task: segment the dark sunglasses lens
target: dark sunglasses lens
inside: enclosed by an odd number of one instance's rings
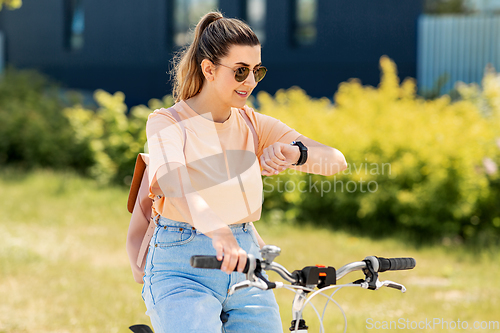
[[[267,69],[265,67],[261,67],[256,71],[255,76],[255,78],[256,82],[260,82],[263,79],[267,72]]]
[[[241,68],[236,69],[235,74],[235,80],[238,82],[243,82],[248,76],[250,71],[249,68],[243,67],[239,67]]]

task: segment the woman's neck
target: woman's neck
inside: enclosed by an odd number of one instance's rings
[[[220,102],[220,100],[213,98],[214,94],[212,94],[206,89],[202,89],[201,92],[196,95],[185,101],[191,109],[192,109],[198,114],[206,118],[208,118],[218,123],[222,123],[230,117],[231,113],[231,108],[223,105]],[[211,113],[211,117],[208,115],[203,115],[206,113]]]

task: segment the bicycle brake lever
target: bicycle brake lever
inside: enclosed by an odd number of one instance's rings
[[[384,281],[380,281],[377,279],[374,284],[376,288],[373,288],[373,283],[371,284],[365,280],[358,280],[352,283],[359,284],[360,284],[362,288],[367,289],[377,290],[382,287],[384,286],[396,289],[401,290],[402,293],[406,292],[406,288],[401,284],[388,280]]]
[[[263,281],[259,279],[255,280],[257,281],[252,281],[246,280],[238,283],[232,286],[229,290],[228,295],[230,295],[234,294],[237,290],[249,287],[254,287],[258,288],[262,290],[266,290],[268,289],[268,285]]]
[[[245,287],[250,287],[252,283],[251,281],[246,280],[232,286],[229,290],[228,294],[230,295],[234,294],[234,292],[240,289],[247,288]]]
[[[400,290],[403,293],[407,292],[406,291],[406,289],[404,285],[388,280],[384,281],[376,281],[378,282],[377,285],[380,284],[380,287],[384,286]]]

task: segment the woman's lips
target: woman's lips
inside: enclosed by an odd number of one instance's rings
[[[239,96],[243,97],[247,97],[248,96],[248,92],[246,91],[240,91],[236,90],[236,92]]]

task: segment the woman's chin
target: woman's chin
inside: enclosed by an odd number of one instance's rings
[[[248,98],[239,98],[233,102],[233,107],[238,108],[242,108],[245,104],[246,106],[247,99]]]

